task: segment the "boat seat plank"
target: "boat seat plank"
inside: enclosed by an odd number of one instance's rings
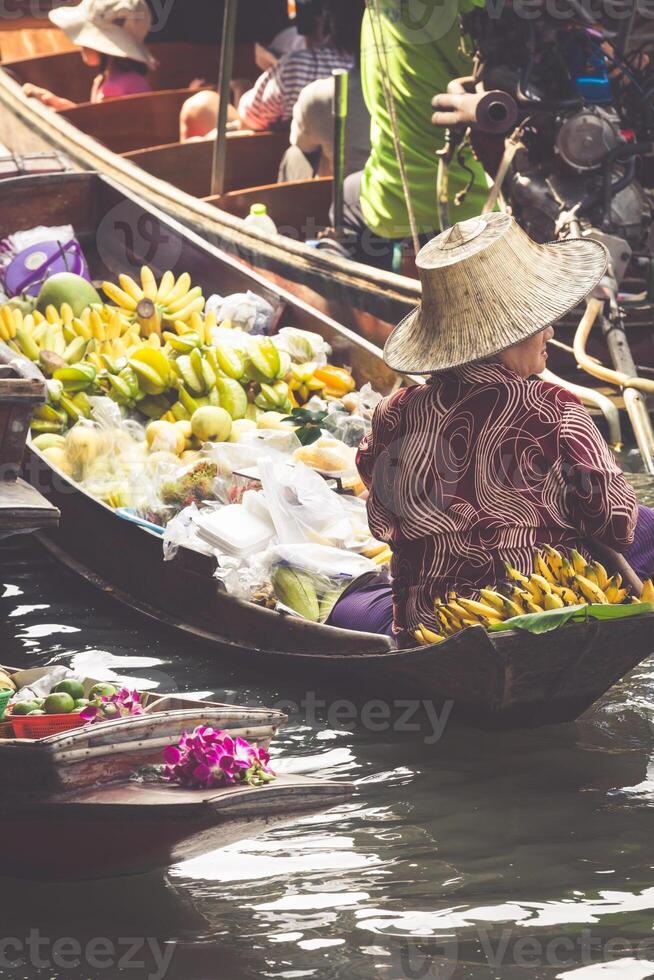
[[[198,197],[205,197],[210,194],[214,143],[210,141],[179,143],[126,153],[124,157],[157,178],[169,182],[180,190]],[[227,146],[225,188],[227,192],[275,181],[282,157],[289,145],[288,130],[276,132],[244,133],[233,133],[228,135]]]
[[[76,103],[83,103],[88,100],[95,72],[84,65],[77,49],[30,57],[20,57],[14,60],[3,59],[3,67],[8,70],[21,82],[29,82],[47,88]],[[158,63],[157,67],[148,75],[153,91],[186,88],[194,80],[200,78],[212,86],[217,82],[220,53],[217,45],[178,42],[152,43],[149,47]],[[234,59],[233,78],[257,78],[260,72],[255,63],[253,43],[236,44]],[[0,35],[0,45],[4,44],[4,37]]]
[[[207,197],[206,201],[242,219],[248,215],[252,204],[261,203],[266,205],[268,213],[277,226],[279,233],[303,240],[314,238],[317,230],[329,225],[329,210],[332,202],[333,182],[332,177],[321,177],[313,179],[269,184],[233,191],[218,197]]]
[[[182,88],[127,96],[102,102],[97,104],[86,102],[70,109],[62,110],[60,114],[81,131],[102,143],[115,153],[124,153],[155,145],[174,143],[179,140],[179,117],[182,106],[193,92],[186,88]]]
[[[29,18],[29,26],[23,26],[19,29],[9,29],[15,25],[14,21],[0,27],[0,61],[5,62],[11,62],[24,58],[34,58],[40,56],[77,50],[62,31],[57,28],[43,26],[44,21]]]
[[[59,519],[59,510],[48,502],[38,491],[21,479],[13,481],[0,481],[0,532],[49,528],[57,526]]]

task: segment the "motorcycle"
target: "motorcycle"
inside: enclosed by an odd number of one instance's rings
[[[591,237],[604,243],[610,260],[601,288],[590,299],[575,335],[574,352],[578,365],[594,377],[621,390],[646,471],[654,476],[654,434],[645,396],[654,394],[654,380],[639,376],[628,342],[628,326],[635,316],[651,326],[654,303],[654,58],[649,41],[640,42],[636,32],[638,11],[635,2],[619,20],[595,19],[580,0],[567,0],[566,5],[507,3],[498,5],[492,0],[462,16],[462,33],[472,44],[473,74],[450,82],[447,92],[435,97],[433,123],[447,127],[448,137],[439,157],[437,202],[441,228],[449,227],[447,168],[454,156],[463,164],[470,146],[483,162],[492,183],[484,211],[500,207],[510,212],[533,239],[543,242],[570,237]],[[600,324],[613,362],[613,369],[598,363],[586,350],[591,329]],[[585,400],[603,409],[617,442],[616,418],[596,391],[579,389]]]

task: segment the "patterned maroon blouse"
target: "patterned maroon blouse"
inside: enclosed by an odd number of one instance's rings
[[[579,546],[582,538],[591,536],[622,552],[632,543],[637,516],[636,498],[588,413],[575,397],[560,387],[533,379],[525,380],[498,363],[481,363],[434,376],[424,385],[402,389],[382,401],[376,410],[371,431],[362,442],[357,459],[361,477],[369,490],[368,513],[372,533],[391,545],[395,631],[413,630],[421,623],[434,629],[433,600],[453,588],[465,596],[504,577],[503,562],[507,560],[523,572],[530,572],[534,547],[546,543],[567,547]]]

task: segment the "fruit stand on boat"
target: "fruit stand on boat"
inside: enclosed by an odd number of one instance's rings
[[[18,878],[73,881],[165,870],[173,863],[258,833],[270,825],[288,822],[345,801],[353,793],[351,784],[276,774],[270,763],[267,748],[286,716],[276,710],[219,704],[176,695],[143,694],[75,675],[62,666],[26,670],[0,669],[0,765],[3,775],[2,821],[13,847],[3,872]],[[73,846],[78,859],[73,865],[66,859],[64,841]]]

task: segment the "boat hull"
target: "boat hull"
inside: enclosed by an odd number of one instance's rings
[[[263,787],[253,788],[247,786],[208,791],[153,784],[128,783],[18,806],[0,813],[0,826],[4,839],[12,843],[2,861],[2,874],[6,877],[29,880],[70,882],[117,877],[163,871],[177,863],[193,858],[343,803],[352,796],[352,784],[283,775]]]

